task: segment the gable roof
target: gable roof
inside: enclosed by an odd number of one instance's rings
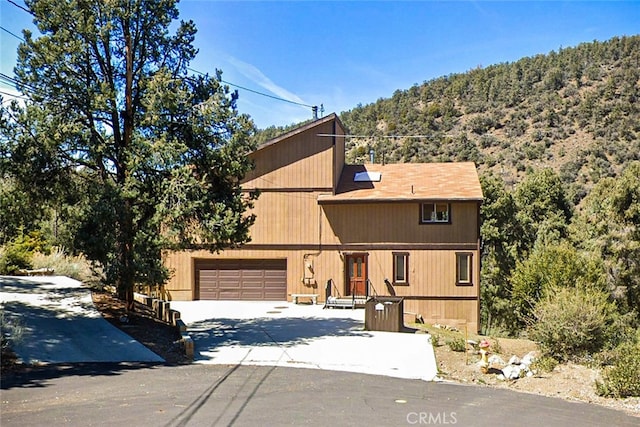
[[[483,201],[483,195],[475,165],[472,161],[458,163],[419,163],[395,164],[345,165],[342,172],[339,183],[334,195],[319,195],[318,204],[407,201],[442,201],[446,200],[457,201]],[[365,173],[369,176],[376,177],[380,172],[380,181],[370,180],[354,181],[355,173]]]

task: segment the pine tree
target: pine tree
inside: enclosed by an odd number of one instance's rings
[[[221,72],[212,77],[189,74],[189,64],[197,52],[193,46],[196,30],[193,22],[180,22],[174,34],[170,33],[172,22],[179,17],[175,0],[121,0],[105,1],[69,0],[26,0],[41,36],[24,33],[25,42],[20,45],[16,76],[28,100],[22,113],[16,119],[18,126],[8,150],[12,160],[14,175],[36,177],[31,184],[45,188],[67,175],[85,184],[65,189],[82,188],[88,198],[78,229],[77,247],[105,268],[107,282],[115,285],[131,309],[134,286],[138,283],[156,285],[164,282],[170,273],[162,266],[162,250],[204,245],[212,251],[247,241],[253,217],[245,212],[251,205],[251,198],[243,195],[238,183],[251,166],[246,154],[253,148],[249,141],[254,128],[248,117],[237,113],[236,104],[237,95],[221,84]]]

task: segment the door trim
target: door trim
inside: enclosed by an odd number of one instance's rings
[[[348,253],[345,253],[344,262],[344,296],[352,296],[350,275],[349,268],[349,261],[353,258],[362,257],[363,263],[363,269],[364,291],[363,295],[356,294],[356,296],[368,296],[368,253],[366,252],[352,252]]]

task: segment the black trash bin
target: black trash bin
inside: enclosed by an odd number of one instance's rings
[[[365,304],[365,330],[374,331],[380,331],[399,332],[403,331],[404,325],[404,317],[403,298],[392,296],[375,296],[368,299]]]

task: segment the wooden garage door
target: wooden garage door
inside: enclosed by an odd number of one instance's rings
[[[196,289],[199,293],[199,299],[204,300],[264,300],[281,301],[286,300],[287,287],[286,282],[286,260],[248,260],[197,260],[195,266]]]

